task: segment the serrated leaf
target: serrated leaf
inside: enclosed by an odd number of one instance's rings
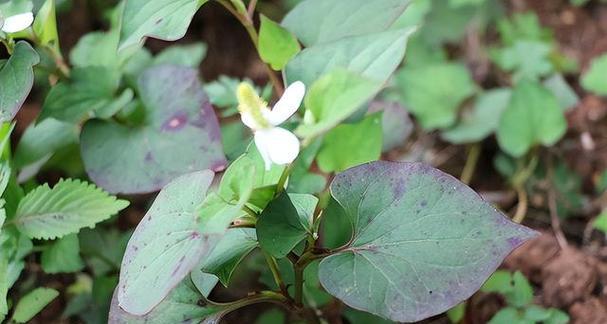
[[[339,171],[343,171],[351,167],[379,159],[382,151],[382,113],[375,113],[367,117],[358,123],[354,124],[343,124],[336,127],[327,133],[324,138],[323,144],[318,154],[317,159],[318,166],[323,172],[328,173]]]
[[[0,67],[0,84],[2,85],[0,89],[0,122],[6,122],[12,120],[22,106],[32,87],[34,79],[33,66],[39,63],[40,59],[36,51],[26,41],[19,41],[15,46],[13,53],[6,63]]]
[[[555,96],[540,84],[532,81],[521,81],[514,89],[510,103],[502,115],[497,132],[498,143],[505,152],[515,157],[519,157],[525,154],[534,145],[542,145],[549,146],[555,144],[566,132],[567,124],[562,110]]]
[[[261,59],[270,65],[274,70],[279,71],[283,69],[291,58],[293,58],[301,49],[298,41],[291,33],[270,19],[263,15],[261,15],[261,24],[259,34],[258,49]]]
[[[231,276],[238,265],[258,244],[255,229],[245,228],[229,229],[216,246],[211,254],[205,258],[200,269],[206,273],[213,274],[218,277],[221,282],[225,287],[229,287]]]
[[[109,120],[90,120],[84,125],[81,136],[81,149],[82,157],[87,173],[96,184],[113,193],[143,193],[157,191],[173,179],[186,173],[205,169],[222,170],[226,162],[222,149],[219,125],[216,117],[194,69],[174,66],[159,66],[148,69],[140,75],[138,83],[138,93],[146,115],[143,125],[131,126]]]
[[[98,223],[107,219],[129,205],[128,201],[117,199],[91,184],[77,180],[70,179],[59,181],[52,189],[46,184],[40,186],[27,194],[19,203],[16,214],[12,221],[19,230],[31,238],[42,239],[51,239],[73,233],[77,233],[81,229],[87,227],[93,227]]]
[[[313,235],[312,222],[312,216],[318,200],[317,198],[311,195],[299,194],[289,194],[283,193],[268,204],[258,219],[256,227],[260,247],[271,255],[277,258],[284,258],[298,244],[308,235]]]
[[[177,284],[199,263],[202,256],[210,252],[207,242],[213,242],[219,238],[208,235],[202,235],[198,230],[198,211],[205,197],[214,175],[212,171],[206,170],[184,175],[174,180],[163,188],[146,214],[135,230],[128,244],[121,266],[120,279],[117,293],[120,306],[129,313],[136,315],[146,314],[162,301]]]
[[[287,29],[294,33],[303,44],[308,47],[316,44],[329,43],[347,37],[377,33],[390,28],[403,13],[411,1],[407,0],[334,0],[330,1],[322,0],[308,0],[301,3],[286,15],[282,23]]]
[[[195,12],[209,0],[130,0],[125,3],[124,10],[122,14],[122,22],[120,32],[120,50],[127,48],[140,42],[146,37],[150,37],[168,41],[173,41],[182,38],[185,34]]]
[[[79,254],[80,250],[78,238],[77,234],[71,234],[55,241],[42,252],[41,257],[41,265],[44,272],[50,274],[75,272],[80,270],[85,266]]]
[[[27,322],[31,319],[52,301],[60,294],[56,289],[39,287],[35,289],[20,299],[15,308],[13,316],[13,320],[18,323],[23,323]]]
[[[458,109],[462,102],[476,92],[476,87],[467,68],[463,64],[453,63],[437,63],[423,66],[407,66],[398,73],[396,78],[403,100],[404,105],[418,120],[424,129],[429,130],[450,127],[456,120]]]
[[[472,295],[512,250],[527,240],[535,236],[535,232],[512,222],[488,203],[484,201],[471,189],[452,177],[427,165],[415,163],[375,162],[353,168],[337,176],[331,185],[331,194],[344,209],[353,229],[353,238],[339,252],[322,260],[319,269],[320,282],[330,293],[345,302],[348,306],[400,322],[413,322],[444,312]]]

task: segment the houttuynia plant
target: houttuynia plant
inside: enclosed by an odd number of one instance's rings
[[[5,298],[23,269],[26,255],[42,250],[41,265],[46,273],[74,272],[94,263],[95,281],[82,279],[72,287],[76,292],[92,285],[95,294],[109,295],[115,286],[109,313],[110,323],[141,323],[218,322],[224,315],[252,304],[271,303],[281,306],[295,320],[321,324],[329,317],[322,306],[335,302],[394,321],[412,323],[447,311],[476,293],[509,253],[536,233],[513,222],[460,181],[426,164],[379,161],[382,150],[408,135],[402,127],[388,138],[382,123],[404,117],[389,106],[369,110],[369,103],[382,92],[405,57],[408,39],[418,31],[416,18],[408,9],[420,10],[420,3],[407,0],[307,0],[299,2],[280,22],[256,13],[257,0],[124,0],[109,14],[110,30],[84,35],[69,55],[69,65],[61,54],[56,26],[54,1],[11,0],[0,3],[0,38],[11,58],[0,62],[0,117],[3,123],[0,189],[3,193],[0,269],[0,314],[25,323],[58,295],[54,288],[36,288],[16,303]],[[183,37],[196,11],[211,3],[222,6],[243,24],[257,50],[272,88],[259,89],[250,81],[225,78],[206,85],[201,82],[196,69],[207,50],[202,44],[170,47],[154,56],[142,46],[147,38],[173,41]],[[110,218],[129,204],[109,194],[140,194],[160,191],[130,238],[100,226],[93,231],[84,230]],[[208,295],[218,285],[233,288],[233,275],[249,254],[261,255],[266,264],[259,268],[265,288],[255,288],[242,298],[219,302]],[[14,154],[6,144],[13,128],[11,123],[35,83],[48,88],[39,118],[26,130]],[[32,187],[28,181],[60,154],[73,157],[95,185],[79,180],[63,180],[54,186]],[[433,128],[451,125],[456,115],[447,118],[429,116],[426,125]],[[462,67],[446,63],[435,68],[441,73],[458,75]],[[421,79],[409,71],[397,82],[407,84]],[[59,166],[68,174],[79,175],[64,162]],[[534,89],[532,84],[514,92],[513,97]],[[475,91],[471,85],[457,100],[463,100]]]

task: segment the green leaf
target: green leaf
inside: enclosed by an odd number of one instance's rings
[[[186,45],[175,45],[168,47],[155,56],[150,65],[160,65],[165,64],[176,65],[195,68],[199,66],[206,55],[207,47],[203,42],[197,42]]]
[[[0,122],[6,122],[12,120],[23,104],[33,85],[34,76],[32,67],[39,63],[40,59],[35,50],[26,41],[19,41],[15,46],[12,56],[8,60],[0,69],[0,83],[2,86],[0,89]]]
[[[300,52],[301,48],[296,38],[288,31],[270,19],[263,15],[261,15],[261,24],[259,34],[258,50],[261,58],[263,61],[271,65],[274,70],[279,71],[283,69],[286,65],[296,54]]]
[[[548,75],[554,71],[554,67],[550,60],[549,56],[552,51],[552,47],[545,43],[534,41],[516,41],[512,46],[491,51],[491,58],[502,70],[513,73],[513,80],[518,81],[524,79],[538,80],[540,78]]]
[[[593,222],[593,227],[596,229],[601,231],[607,235],[607,211],[603,211]]]
[[[502,115],[497,132],[497,137],[500,147],[507,153],[515,157],[519,157],[525,154],[532,147],[539,144],[550,146],[559,141],[566,131],[567,125],[563,112],[555,96],[549,91],[536,82],[530,81],[521,81],[514,89],[510,103]]]
[[[415,66],[407,66],[398,73],[396,79],[402,95],[404,105],[418,120],[424,129],[429,130],[448,127],[454,124],[456,120],[458,109],[464,100],[474,95],[477,89],[465,65],[457,63],[438,63],[433,65]]]
[[[95,67],[77,68],[72,71],[70,81],[66,82],[61,82],[54,86],[49,93],[44,102],[43,109],[38,120],[43,120],[47,118],[54,118],[58,120],[73,123],[79,123],[87,117],[111,103],[113,96],[119,85],[120,79],[119,73],[107,67]]]
[[[497,25],[500,36],[503,43],[508,46],[514,45],[518,41],[525,40],[549,43],[553,42],[553,37],[552,32],[549,28],[545,28],[541,26],[538,16],[533,11],[523,13],[519,13],[505,19],[500,20]]]
[[[301,81],[309,87],[322,76],[336,69],[343,69],[382,84],[390,77],[404,58],[408,39],[415,29],[409,28],[398,30],[391,30],[379,33],[346,38],[333,42],[320,44],[303,50],[287,64],[285,71],[287,82],[290,84],[296,81]]]
[[[513,307],[506,307],[497,312],[491,319],[488,324],[532,324],[532,322],[525,321],[521,312],[517,309]]]
[[[505,297],[509,305],[517,307],[523,307],[533,302],[533,290],[528,281],[520,271],[513,273],[506,271],[498,271],[492,275],[482,287],[482,291],[499,293]]]
[[[305,99],[306,113],[313,117],[313,123],[306,123],[301,125],[296,129],[296,133],[303,138],[309,138],[317,136],[333,128],[356,112],[361,106],[374,97],[380,89],[381,84],[344,70],[338,69],[324,76],[313,84]]]
[[[321,261],[319,271],[320,281],[327,291],[351,307],[369,312],[398,322],[413,322],[444,312],[471,296],[499,265],[512,250],[537,234],[533,231],[512,222],[468,187],[449,175],[423,164],[415,163],[374,162],[351,169],[336,176],[331,186],[331,194],[344,209],[353,229],[353,236],[348,244],[332,255]]]
[[[196,323],[200,323],[207,317],[217,313],[221,310],[219,307],[207,306],[200,306],[204,301],[203,297],[198,291],[192,282],[188,276],[171,291],[169,295],[156,307],[150,312],[141,316],[131,315],[119,306],[119,289],[114,294],[111,303],[109,318],[109,323],[124,324],[160,324],[189,322]]]
[[[603,54],[602,56],[595,58],[592,62],[590,67],[588,71],[583,74],[581,83],[584,89],[597,95],[603,96],[607,96],[607,54]]]
[[[283,258],[297,246],[308,235],[312,236],[314,232],[312,225],[312,216],[318,200],[317,198],[311,195],[301,194],[289,194],[283,193],[268,204],[258,219],[256,227],[260,247],[271,255],[276,258]]]
[[[173,41],[182,38],[185,34],[195,12],[209,0],[130,0],[125,3],[122,15],[122,22],[120,32],[120,41],[119,50],[127,48],[140,42],[144,37],[150,37],[168,41]]]
[[[56,289],[39,287],[35,289],[20,299],[15,308],[13,316],[13,320],[18,323],[23,323],[27,322],[31,319],[60,294]]]
[[[303,44],[308,47],[316,44],[329,43],[348,37],[382,32],[390,28],[403,13],[411,1],[407,0],[375,0],[371,2],[364,0],[334,0],[330,1],[320,0],[308,0],[301,3],[286,15],[282,23],[287,29],[294,33]]]
[[[33,25],[33,31],[37,38],[37,43],[44,46],[47,46],[57,51],[59,50],[59,40],[57,30],[55,7],[55,0],[46,0],[36,15]]]
[[[120,268],[123,255],[131,235],[131,231],[122,232],[114,228],[109,230],[105,230],[101,228],[94,229],[96,230],[86,229],[82,230],[78,235],[81,254],[84,258],[89,267],[97,277],[106,275],[109,273],[117,272]]]
[[[343,171],[351,167],[364,163],[377,160],[380,158],[382,150],[382,113],[375,113],[367,117],[358,123],[354,124],[342,124],[333,129],[325,135],[323,145],[318,153],[317,162],[319,167],[323,172],[328,173],[339,171]]]
[[[93,228],[96,224],[109,218],[128,206],[128,201],[117,199],[91,184],[77,180],[69,179],[59,181],[52,189],[46,184],[40,186],[30,192],[20,201],[13,221],[19,230],[31,238],[41,239],[51,239],[73,233],[77,233],[81,229],[87,227]]]
[[[257,245],[257,237],[254,229],[245,228],[241,229],[229,229],[219,242],[209,256],[204,259],[201,268],[203,272],[213,274],[218,277],[221,282],[225,287],[229,286],[230,280],[233,273],[236,268],[240,263]]]
[[[122,262],[119,286],[117,293],[120,306],[129,313],[136,315],[146,314],[162,301],[177,284],[199,263],[201,258],[212,250],[211,246],[219,240],[219,235],[203,235],[198,230],[198,212],[214,176],[213,172],[206,170],[181,176],[170,183],[160,192],[144,217],[135,230],[129,242]]]
[[[111,68],[117,68],[126,61],[125,53],[117,53],[118,39],[119,36],[117,32],[111,31],[109,32],[94,32],[88,33],[81,37],[76,45],[71,51],[69,56],[71,64],[76,67],[103,66]]]
[[[9,288],[10,288],[8,274],[8,256],[6,252],[0,250],[0,320],[3,320],[8,313],[8,309],[7,296]]]
[[[457,144],[473,143],[481,141],[497,130],[502,114],[508,106],[512,93],[511,89],[507,88],[501,88],[488,91],[478,96],[471,110],[464,111],[460,120],[455,126],[441,133],[443,138],[452,143]]]
[[[76,234],[70,234],[54,242],[42,252],[41,259],[41,264],[43,271],[49,274],[75,272],[80,270],[85,266],[79,254],[80,248],[78,238]]]
[[[78,126],[71,123],[63,122],[52,118],[48,118],[37,124],[30,124],[23,134],[17,146],[13,162],[15,167],[19,169],[34,163],[51,155],[59,149],[78,142]]]
[[[82,157],[87,173],[96,184],[113,193],[143,193],[157,191],[173,179],[188,172],[205,169],[222,170],[226,162],[222,150],[220,131],[216,117],[194,69],[174,66],[157,66],[146,70],[138,79],[138,93],[146,115],[142,125],[131,126],[109,120],[90,120],[84,125],[81,136],[81,147]]]

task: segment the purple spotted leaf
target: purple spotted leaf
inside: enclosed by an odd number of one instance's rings
[[[337,253],[322,260],[319,267],[320,281],[327,291],[353,308],[366,311],[397,322],[415,322],[443,312],[471,296],[496,269],[507,255],[522,243],[536,235],[534,231],[512,222],[468,187],[451,176],[424,164],[413,163],[373,162],[347,170],[336,177],[331,185],[331,194],[343,208],[353,227],[353,236],[350,242]]]
[[[197,265],[204,256],[211,252],[214,245],[209,243],[219,241],[220,236],[209,233],[202,234],[198,229],[199,225],[198,211],[206,196],[207,191],[214,177],[213,172],[207,170],[185,175],[173,181],[162,190],[134,232],[127,246],[122,263],[117,295],[119,305],[123,310],[135,315],[143,315],[149,312],[166,297],[173,288]]]
[[[223,169],[226,163],[221,141],[220,129],[217,119],[199,80],[195,69],[167,65],[153,67],[143,72],[138,81],[138,93],[146,114],[145,122],[140,126],[129,126],[107,120],[90,120],[84,126],[81,136],[81,151],[86,170],[91,179],[98,185],[112,193],[144,193],[157,191],[174,178],[190,172],[208,169],[216,171]]]

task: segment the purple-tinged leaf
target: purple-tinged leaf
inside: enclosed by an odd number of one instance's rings
[[[210,245],[206,243],[215,239],[209,235],[203,235],[198,230],[198,215],[197,211],[205,198],[207,190],[213,179],[214,173],[207,170],[182,176],[172,182],[161,191],[151,207],[137,227],[128,244],[122,263],[117,297],[120,305],[125,311],[135,315],[143,315],[149,312],[168,295],[171,290],[198,264],[203,256],[211,250]]]
[[[537,234],[533,231],[512,222],[468,187],[451,176],[424,164],[412,163],[374,162],[350,169],[338,175],[331,185],[331,194],[343,208],[353,227],[353,236],[349,244],[335,254],[324,259],[320,264],[319,271],[320,281],[327,291],[354,308],[366,311],[398,322],[409,322],[418,321],[443,312],[471,296],[495,270],[512,250]]]
[[[86,123],[81,134],[81,145],[82,157],[88,174],[97,184],[112,193],[143,193],[157,191],[173,179],[185,173],[207,169],[215,171],[223,169],[226,163],[222,148],[220,128],[216,117],[194,69],[174,66],[157,66],[144,71],[138,81],[139,95],[146,113],[146,119],[143,126],[130,127],[113,121],[93,120]]]

